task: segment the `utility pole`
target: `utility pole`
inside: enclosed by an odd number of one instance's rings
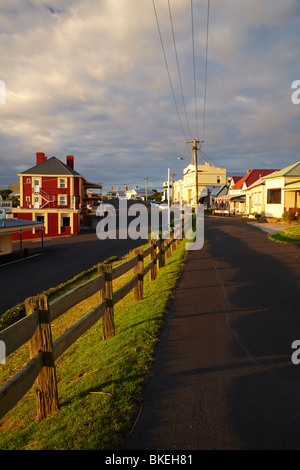
[[[174,199],[174,190],[173,186],[174,182],[174,176],[176,176],[176,174],[172,173],[170,174],[171,178],[171,201],[173,205]]]
[[[189,141],[186,143],[193,143],[194,156],[195,174],[195,214],[197,213],[198,195],[198,174],[197,155],[198,145],[199,143],[203,143],[205,141],[194,140],[193,141]]]

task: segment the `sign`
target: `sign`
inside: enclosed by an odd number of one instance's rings
[[[6,210],[1,208],[0,209],[0,220],[2,220],[6,218]]]
[[[12,202],[10,201],[0,201],[0,209],[12,209]]]

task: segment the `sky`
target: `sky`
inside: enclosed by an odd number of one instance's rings
[[[259,168],[281,169],[300,160],[300,105],[292,103],[292,82],[300,79],[300,0],[131,0],[0,0],[0,85],[5,86],[5,99],[0,105],[0,189],[19,182],[18,174],[34,166],[37,152],[44,152],[48,158],[55,156],[64,162],[67,155],[75,155],[75,169],[89,181],[103,184],[104,193],[112,187],[144,187],[146,177],[149,189],[161,189],[168,176],[168,169],[179,180],[193,156],[191,140],[203,140],[198,157],[198,164],[207,162],[227,169],[227,176],[244,175],[248,169]]]

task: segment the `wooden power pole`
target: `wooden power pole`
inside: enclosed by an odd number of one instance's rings
[[[197,155],[198,145],[199,143],[203,143],[205,141],[194,140],[193,141],[189,141],[186,143],[193,143],[194,156],[195,174],[195,213],[197,213],[198,195],[198,172]]]

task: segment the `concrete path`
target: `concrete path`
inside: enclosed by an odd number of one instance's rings
[[[202,250],[190,252],[183,270],[173,302],[157,348],[151,376],[145,388],[142,399],[142,411],[128,443],[125,450],[188,450],[293,449],[300,450],[300,366],[293,363],[291,357],[294,351],[291,347],[294,340],[300,340],[300,245],[277,244],[269,240],[265,233],[246,221],[230,218],[207,217],[205,221],[205,243]]]
[[[286,228],[290,227],[290,225],[285,225],[273,223],[265,223],[251,222],[247,222],[250,224],[272,235],[278,233]]]

